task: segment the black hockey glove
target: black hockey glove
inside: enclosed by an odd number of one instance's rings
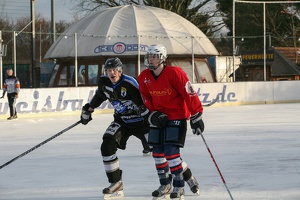
[[[85,104],[82,108],[81,119],[81,123],[85,125],[89,123],[88,122],[92,120],[92,119],[91,115],[93,111],[89,111],[90,105],[88,102],[87,104]]]
[[[157,111],[153,111],[150,115],[148,119],[148,120],[150,124],[150,125],[155,126],[161,129],[166,127],[166,126],[168,122],[167,115],[161,112]]]
[[[204,123],[202,119],[202,113],[199,112],[195,114],[196,115],[191,116],[190,120],[190,124],[193,132],[193,134],[200,135],[204,130]]]
[[[150,114],[150,112],[144,105],[140,105],[142,106],[139,106],[139,109],[140,115],[145,119],[143,120],[148,121],[148,118]]]

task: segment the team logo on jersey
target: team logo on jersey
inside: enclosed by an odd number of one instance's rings
[[[185,86],[186,91],[189,95],[193,96],[197,94],[196,93],[193,87],[193,86],[190,81],[188,81]]]
[[[165,90],[151,90],[149,91],[152,97],[153,96],[165,96],[173,94],[172,93],[172,89],[168,88],[163,89]]]
[[[127,93],[127,89],[123,87],[121,87],[121,96],[124,97],[125,97]]]
[[[151,83],[152,82],[148,79],[146,78],[145,77],[144,82],[146,85]]]

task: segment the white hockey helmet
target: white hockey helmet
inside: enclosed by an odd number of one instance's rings
[[[151,70],[156,70],[159,66],[161,64],[165,62],[167,57],[167,53],[166,49],[163,45],[159,44],[157,44],[149,46],[147,52],[145,56],[144,61],[145,66]],[[156,66],[154,66],[150,65],[149,60],[149,58],[150,54],[151,56],[156,55],[159,60],[159,64]]]

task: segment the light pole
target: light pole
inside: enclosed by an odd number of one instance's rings
[[[296,64],[298,64],[298,56],[300,53],[298,45],[296,45]],[[297,42],[298,40],[298,44],[300,42],[300,38],[298,38]]]
[[[56,11],[55,13],[55,7],[56,3],[55,0],[51,0],[51,25],[52,41],[52,45],[56,40],[56,28],[55,21],[56,23],[55,15]]]
[[[265,6],[265,2],[263,2],[263,21],[264,21],[263,25],[264,29],[263,27],[264,31],[263,35],[264,41],[264,81],[266,81],[266,17]]]
[[[3,86],[2,81],[2,75],[3,77],[2,70],[3,69],[2,66],[3,68],[2,61],[3,52],[2,41],[3,43],[2,36],[2,32],[0,29],[0,89],[2,89],[2,84]]]
[[[233,65],[233,82],[235,82],[235,52],[236,54],[235,49],[236,48],[235,45],[236,47],[235,40],[235,0],[233,0],[233,63],[232,61]]]
[[[31,40],[32,44],[32,87],[35,87],[36,85],[36,62],[35,55],[36,57],[35,40],[35,0],[31,0],[31,19],[32,23],[31,28],[32,36]]]

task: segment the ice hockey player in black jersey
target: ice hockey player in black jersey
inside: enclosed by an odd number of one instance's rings
[[[144,118],[147,118],[149,111],[144,105],[139,90],[139,86],[136,79],[123,73],[122,63],[119,58],[109,58],[105,63],[103,70],[103,75],[100,77],[97,90],[90,102],[83,106],[81,116],[81,124],[87,124],[92,119],[91,115],[95,108],[99,107],[104,101],[108,100],[114,108],[114,119],[104,133],[101,148],[102,157],[105,170],[108,180],[111,185],[108,187],[103,189],[104,198],[109,198],[114,195],[119,196],[123,196],[122,170],[120,169],[119,162],[117,155],[117,149],[125,150],[127,141],[132,135],[140,139],[144,148],[143,153],[152,151],[150,147],[149,147],[145,136],[148,134],[149,126],[148,121]]]

